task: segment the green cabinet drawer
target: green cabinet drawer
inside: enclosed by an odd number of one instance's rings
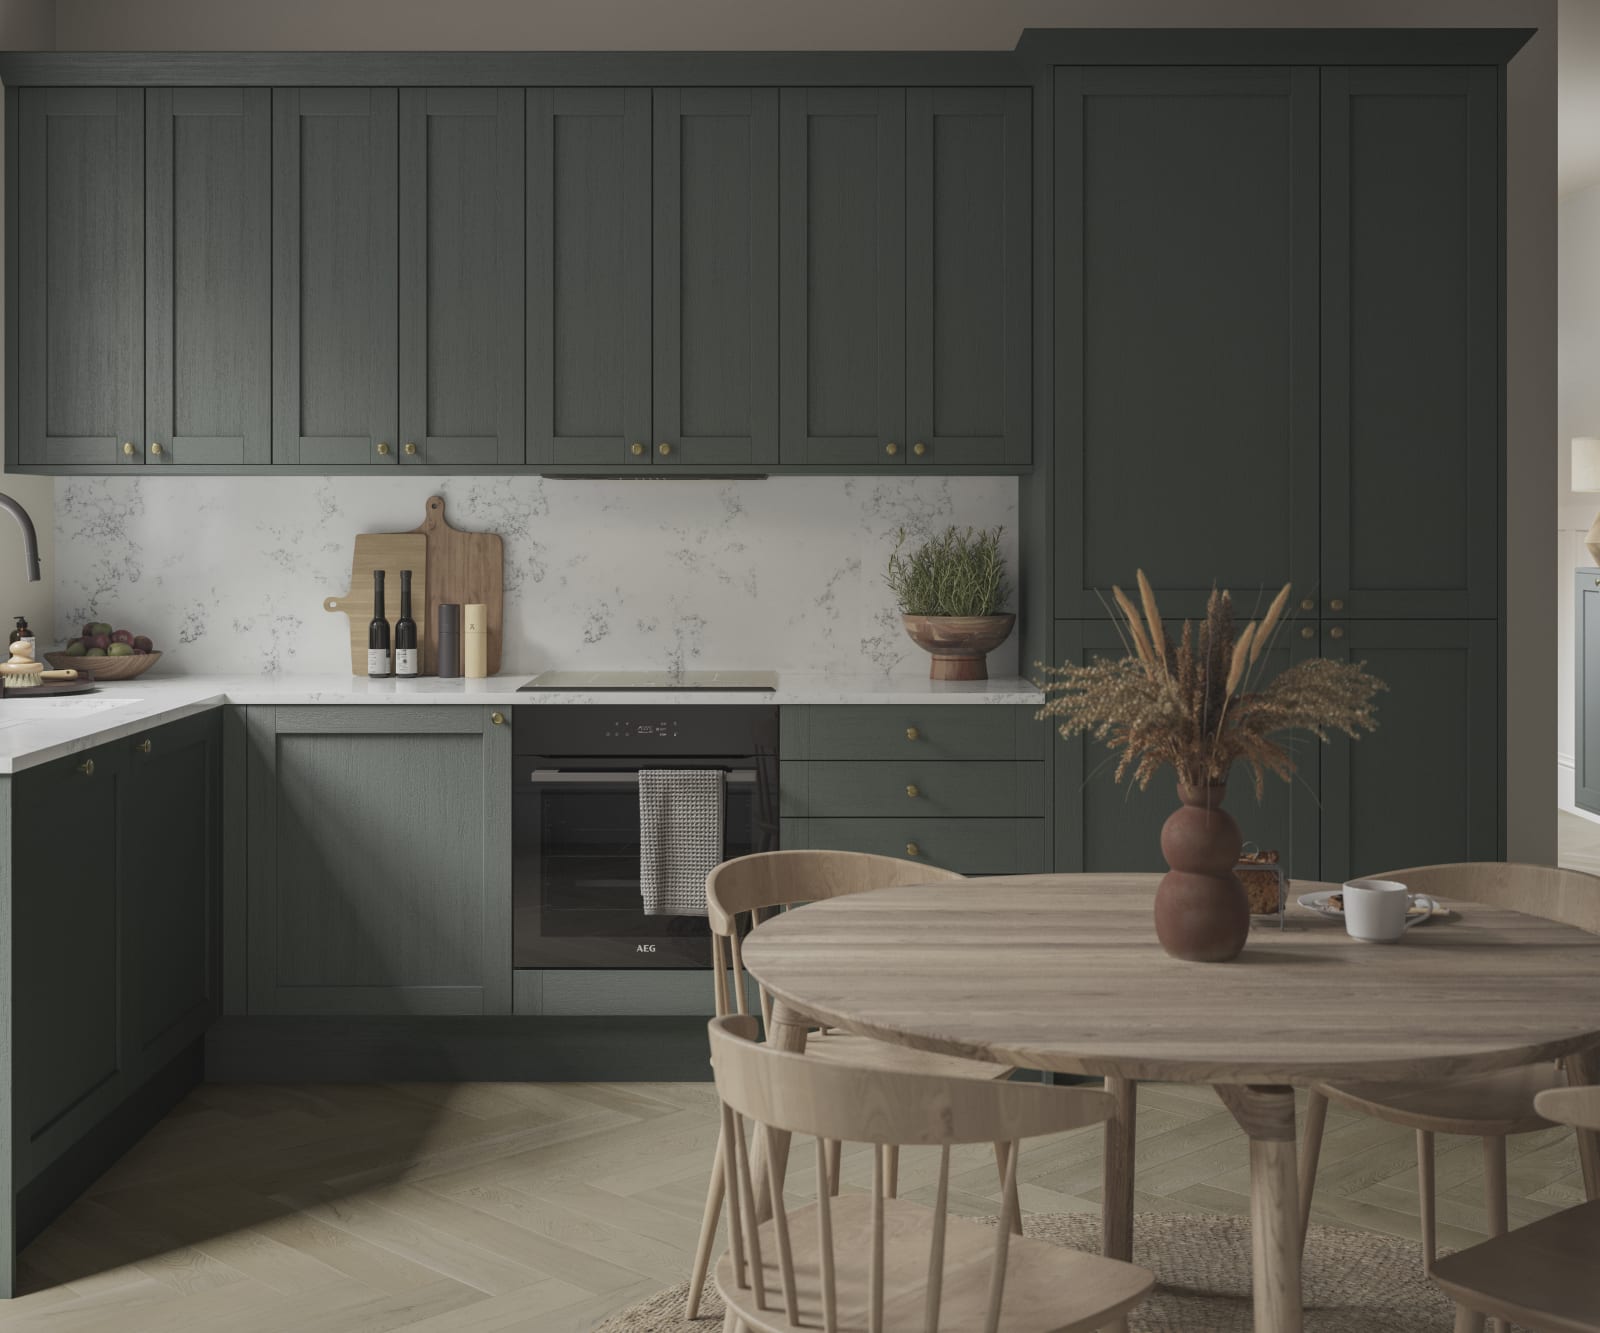
[[[882,818],[824,819],[783,819],[779,836],[785,849],[825,849],[853,851],[920,860],[966,875],[1041,873],[1046,870],[1046,821],[1042,819],[974,819]]]
[[[1047,727],[1033,719],[1035,709],[1029,706],[928,704],[920,705],[825,705],[784,707],[781,713],[780,754],[787,760],[1004,760],[1044,758]]]
[[[996,761],[948,762],[908,760],[891,762],[785,761],[781,766],[781,810],[785,817],[982,817],[1042,817],[1044,813],[1043,763]]]

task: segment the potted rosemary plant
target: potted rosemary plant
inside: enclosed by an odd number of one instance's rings
[[[1009,585],[999,543],[1003,528],[976,531],[952,526],[906,554],[901,554],[907,538],[903,528],[889,559],[886,580],[898,599],[904,625],[911,639],[932,655],[931,680],[987,680],[986,655],[1004,642],[1015,624],[1016,615],[1003,611],[1009,596]]]
[[[1193,961],[1229,961],[1242,950],[1249,927],[1249,904],[1234,871],[1242,844],[1239,826],[1222,806],[1231,769],[1237,762],[1250,768],[1258,801],[1268,773],[1290,781],[1296,765],[1278,736],[1298,729],[1326,742],[1333,731],[1353,737],[1376,727],[1374,695],[1387,687],[1358,664],[1319,658],[1299,662],[1266,680],[1265,656],[1282,623],[1291,588],[1283,586],[1261,619],[1236,629],[1230,593],[1212,591],[1203,623],[1184,622],[1175,642],[1168,634],[1149,583],[1139,571],[1140,607],[1119,588],[1113,589],[1127,653],[1120,657],[1045,669],[1046,704],[1038,717],[1056,720],[1063,738],[1086,734],[1120,755],[1114,780],[1131,777],[1143,790],[1164,766],[1175,769],[1180,806],[1162,826],[1161,848],[1169,867],[1154,904],[1157,935],[1169,955]]]

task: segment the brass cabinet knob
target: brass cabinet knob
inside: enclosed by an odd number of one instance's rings
[[[1330,600],[1329,606],[1332,611],[1337,612],[1342,612],[1345,608],[1345,603],[1343,599],[1336,598]]]
[[[915,726],[906,727],[905,735],[907,740],[912,741],[917,741],[920,737],[920,730]]]
[[[152,743],[150,739],[146,738],[136,743],[135,748],[139,753],[148,754],[152,752]]]
[[[390,452],[390,445],[386,442],[379,442],[377,446],[377,453],[381,456],[387,456]]]
[[[1314,628],[1310,626],[1303,626],[1300,631],[1301,637],[1308,640],[1313,638],[1315,634]]]
[[[1315,601],[1311,598],[1302,598],[1299,605],[1302,611],[1309,612],[1315,609]]]
[[[927,447],[925,443],[919,441],[913,445],[913,453],[919,457],[924,456],[927,452]]]
[[[636,457],[641,456],[645,453],[645,448],[641,442],[633,442],[630,447],[631,454]]]
[[[1335,625],[1328,630],[1330,638],[1336,640],[1341,640],[1345,635],[1344,627]]]
[[[163,446],[157,441],[152,441],[150,445],[150,451],[152,455],[160,457],[164,452]]]
[[[491,714],[491,722],[495,725],[503,725],[506,719],[503,713],[496,711]]]
[[[920,847],[915,841],[908,841],[905,847],[906,856],[915,857],[920,855]]]
[[[672,449],[670,443],[662,442],[658,446],[658,452],[663,456],[671,455]]]
[[[894,442],[888,442],[885,446],[885,451],[887,455],[894,456],[898,454],[899,450],[898,444]]]
[[[417,445],[413,442],[406,442],[402,448],[406,456],[414,456],[418,453]]]
[[[95,771],[95,762],[91,759],[87,759],[78,765],[78,771],[86,776],[92,776]]]
[[[906,788],[906,795],[910,798],[914,799],[920,796],[920,790],[916,784],[908,784]]]
[[[136,451],[135,447],[131,441],[126,441],[122,447],[123,454],[130,457],[135,455]]]

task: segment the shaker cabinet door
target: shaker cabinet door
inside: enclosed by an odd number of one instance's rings
[[[145,93],[138,88],[20,88],[15,100],[15,241],[10,256],[15,285],[9,327],[15,350],[17,459],[20,464],[103,467],[144,462],[144,111]]]
[[[400,92],[400,378],[398,462],[402,465],[460,466],[521,464],[524,460],[524,376],[523,91],[519,88],[408,88]]]
[[[787,463],[852,466],[903,463],[908,456],[905,440],[905,91],[900,89],[783,89],[781,96],[781,296],[779,307],[781,350],[782,458]]]
[[[395,89],[313,87],[274,90],[273,309],[273,462],[318,466],[396,463],[397,345],[397,105]]]
[[[1501,427],[1499,98],[1497,72],[1491,68],[1385,68],[1324,69],[1322,76],[1322,580],[1329,610],[1360,617],[1476,617],[1498,615],[1500,554],[1499,464]]]
[[[911,89],[906,95],[906,414],[909,466],[1026,464],[1031,458],[1031,252],[1032,238],[1030,93],[1025,89],[937,89]]]
[[[260,88],[152,88],[146,91],[145,436],[136,442],[148,464],[172,467],[271,463],[271,92]]]
[[[531,464],[576,465],[609,469],[648,468],[653,458],[651,407],[651,109],[649,89],[549,88],[527,90],[526,125],[527,187],[527,461]]]
[[[667,88],[654,91],[654,244],[653,289],[655,464],[691,468],[778,462],[777,310],[778,306],[778,92],[769,88]]]
[[[1317,76],[1315,69],[1181,68],[1060,69],[1056,82],[1055,247],[1056,610],[1062,618],[1099,617],[1111,585],[1130,586],[1139,567],[1147,572],[1169,616],[1200,615],[1212,585],[1269,596],[1287,580],[1309,595],[1318,582],[1318,347]]]

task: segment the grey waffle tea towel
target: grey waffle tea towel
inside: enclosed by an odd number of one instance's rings
[[[640,882],[644,914],[706,916],[705,878],[723,860],[725,783],[723,770],[642,769],[639,774],[640,846]]]

